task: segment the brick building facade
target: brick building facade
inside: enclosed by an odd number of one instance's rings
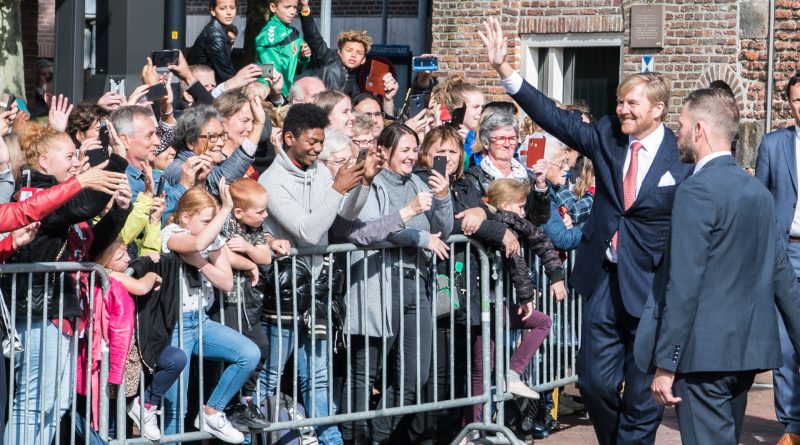
[[[764,131],[766,108],[769,14],[767,0],[654,0],[466,0],[433,0],[432,31],[433,51],[438,54],[444,72],[463,74],[497,99],[503,98],[496,76],[485,61],[485,54],[477,35],[482,19],[491,16],[499,17],[508,38],[512,64],[530,81],[558,99],[585,99],[588,90],[602,84],[596,72],[610,73],[613,82],[604,87],[613,91],[619,79],[614,77],[614,71],[621,76],[640,71],[643,55],[653,55],[655,70],[668,74],[674,79],[668,124],[674,129],[681,101],[692,89],[708,86],[713,80],[722,80],[730,86],[737,98],[742,115],[741,142],[736,158],[744,165],[751,166],[755,163],[755,151]],[[800,35],[800,0],[776,0],[774,58],[773,129],[792,124],[788,104],[781,95],[786,81],[798,68],[799,55],[795,43]],[[663,5],[663,40],[660,48],[631,48],[631,9],[632,5]],[[593,102],[608,105],[608,101],[596,98]],[[592,110],[597,115],[604,115],[603,110]],[[582,72],[585,79],[576,78]]]

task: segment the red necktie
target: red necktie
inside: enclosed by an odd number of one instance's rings
[[[632,205],[636,198],[637,193],[636,189],[637,185],[638,167],[638,156],[639,150],[643,147],[641,143],[635,140],[631,145],[631,149],[632,151],[629,166],[624,178],[623,184],[624,206],[626,210]],[[618,231],[613,236],[612,241],[612,245],[615,251],[617,251],[618,239]]]

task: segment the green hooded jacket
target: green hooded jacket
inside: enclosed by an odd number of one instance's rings
[[[256,63],[261,64],[274,63],[274,69],[283,75],[284,82],[282,92],[286,97],[293,82],[295,75],[301,73],[311,58],[303,58],[300,53],[301,46],[305,43],[298,30],[284,23],[273,15],[255,39]]]

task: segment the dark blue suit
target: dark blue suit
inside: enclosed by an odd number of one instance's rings
[[[789,235],[798,199],[795,136],[796,138],[795,126],[771,132],[763,137],[759,148],[756,167],[756,178],[768,188],[774,200],[778,234],[784,242],[794,267],[795,275],[800,277],[800,244],[789,243]],[[800,374],[798,370],[800,361],[791,344],[785,327],[781,319],[779,319],[783,365],[774,371],[774,401],[777,419],[785,426],[785,432],[800,434]],[[800,317],[800,313],[794,316]]]
[[[656,316],[661,318],[654,355],[655,366],[675,373],[674,394],[684,400],[676,406],[683,444],[737,444],[747,401],[747,392],[757,372],[779,366],[781,359],[777,321],[776,304],[787,326],[793,345],[800,346],[800,299],[797,282],[776,228],[774,206],[767,190],[735,164],[729,154],[711,160],[695,174],[680,185],[675,195],[670,246],[669,285]]]
[[[663,410],[655,402],[649,390],[651,376],[639,370],[633,361],[633,345],[639,318],[668,244],[672,203],[676,185],[691,174],[692,166],[679,162],[675,135],[666,128],[664,139],[631,207],[625,211],[623,192],[624,163],[628,151],[629,137],[621,132],[619,120],[615,117],[606,117],[593,124],[582,123],[579,115],[555,107],[555,103],[525,81],[520,91],[512,96],[529,116],[546,131],[592,160],[596,178],[596,193],[591,216],[583,228],[583,238],[577,253],[571,284],[584,298],[583,320],[578,371],[580,385],[600,444],[653,444]],[[606,252],[613,235],[618,230],[618,265],[606,263]],[[659,187],[660,179],[668,172],[674,179],[675,185]],[[624,401],[620,397],[620,387],[625,382]]]

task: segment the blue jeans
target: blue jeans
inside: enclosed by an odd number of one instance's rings
[[[260,359],[260,352],[255,343],[230,328],[210,320],[205,312],[201,311],[183,313],[183,351],[193,355],[199,355],[200,340],[199,335],[199,327],[202,322],[203,336],[202,342],[204,359],[231,363],[225,370],[207,401],[206,406],[222,412],[228,403],[237,393],[255,369]],[[178,418],[185,416],[188,385],[190,360],[187,359],[183,372],[183,386],[179,392],[180,380],[176,381],[164,394],[165,434],[176,434],[179,430]],[[172,346],[180,348],[180,325],[176,322],[172,337]],[[184,400],[182,413],[178,414],[179,394]]]
[[[315,340],[302,323],[298,323],[298,350],[295,356],[297,363],[299,386],[305,409],[308,417],[322,417],[334,414],[328,403],[329,386],[328,375],[328,350],[327,341],[320,339]],[[261,322],[269,340],[269,354],[266,366],[260,377],[260,392],[264,398],[275,393],[286,362],[293,351],[294,341],[291,322],[284,322],[279,330],[276,324]],[[339,445],[344,443],[336,425],[326,425],[315,428],[321,443],[327,445]],[[312,361],[312,341],[315,341]],[[313,365],[313,382],[310,373]],[[312,383],[314,392],[312,401]],[[313,407],[313,416],[309,414]]]
[[[15,388],[12,414],[4,436],[4,444],[49,444],[55,435],[57,423],[71,405],[72,382],[75,365],[72,354],[71,337],[59,333],[59,329],[49,321],[32,320],[29,332],[24,319],[18,319],[16,324],[24,350],[15,356]],[[39,421],[44,417],[44,428],[40,432]],[[25,364],[30,361],[30,370]],[[28,412],[25,417],[26,404]]]

